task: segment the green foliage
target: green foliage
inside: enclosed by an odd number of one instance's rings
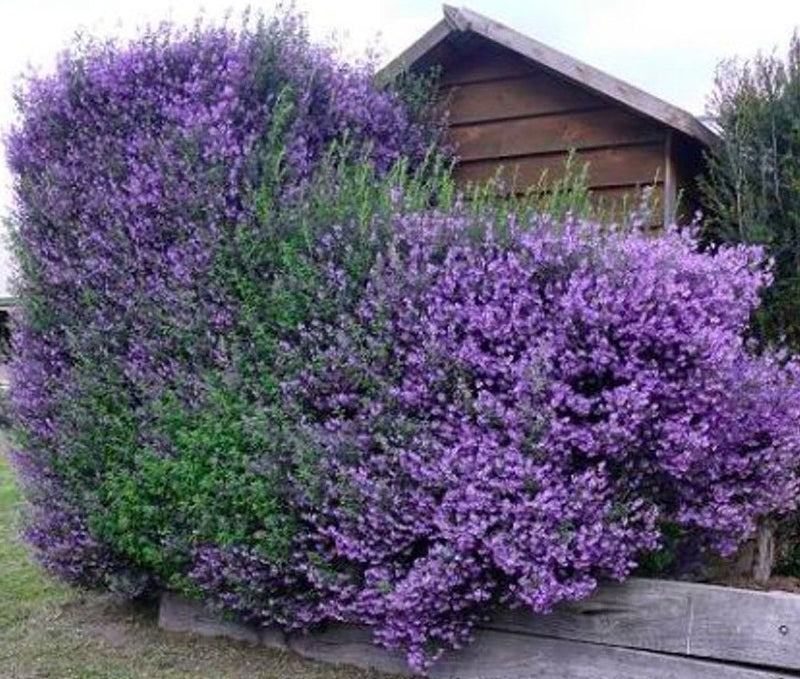
[[[280,444],[280,420],[269,412],[254,410],[236,391],[210,389],[205,400],[192,412],[176,399],[166,398],[154,406],[154,423],[161,439],[169,442],[169,454],[146,447],[141,448],[128,468],[114,470],[102,479],[98,494],[104,509],[95,526],[99,533],[135,563],[142,565],[166,580],[183,570],[192,546],[208,542],[224,545],[249,543],[276,563],[287,558],[292,530],[292,518],[285,499],[281,494],[281,479],[286,470],[266,466],[265,453]]]
[[[639,562],[638,574],[647,577],[662,577],[674,569],[677,564],[680,542],[685,536],[685,530],[676,523],[664,522],[661,526],[661,545],[659,549],[641,556]]]
[[[229,307],[239,309],[225,347],[230,362],[192,384],[178,384],[155,399],[144,393],[127,403],[119,400],[121,378],[91,362],[74,368],[83,398],[65,405],[64,419],[73,423],[74,443],[69,457],[58,462],[59,472],[76,492],[89,476],[99,480],[88,511],[91,529],[124,559],[153,574],[158,581],[190,594],[193,588],[184,577],[194,548],[206,544],[226,546],[246,544],[275,565],[285,562],[300,520],[292,510],[288,479],[312,497],[321,480],[315,450],[300,439],[295,416],[284,403],[277,386],[303,365],[283,348],[305,324],[332,317],[357,299],[360,283],[371,267],[379,245],[368,237],[370,223],[388,221],[397,199],[413,210],[454,201],[455,191],[446,159],[434,155],[413,171],[404,160],[382,175],[367,158],[353,161],[352,148],[345,143],[331,146],[316,172],[292,197],[281,194],[286,166],[283,122],[276,114],[260,158],[264,178],[250,196],[256,218],[229,225],[229,239],[216,255],[213,278]],[[336,253],[349,275],[345,290],[329,290],[319,263],[321,237],[334,225],[341,225],[347,246]],[[136,424],[144,419],[149,423],[145,433]],[[288,113],[291,106],[289,95],[282,100]],[[190,351],[192,339],[189,335],[182,342]]]
[[[446,211],[463,200],[478,214],[497,215],[499,226],[510,209],[522,219],[536,212],[591,214],[585,169],[569,158],[563,179],[549,185],[546,177],[525,196],[503,197],[491,182],[459,194],[451,174],[451,160],[433,152],[414,169],[404,159],[383,174],[366,158],[355,158],[347,140],[331,145],[313,175],[291,195],[282,194],[288,167],[285,151],[293,94],[286,89],[280,97],[258,161],[262,180],[248,198],[255,218],[227,225],[228,239],[216,255],[212,281],[226,296],[223,303],[238,310],[225,349],[230,362],[190,384],[175,383],[173,390],[158,394],[131,393],[122,374],[93,357],[72,366],[73,388],[83,396],[63,399],[61,417],[71,434],[69,453],[53,460],[53,467],[87,512],[90,529],[124,560],[151,574],[160,583],[192,595],[194,587],[185,577],[194,549],[207,543],[222,547],[246,544],[274,564],[285,563],[301,522],[287,493],[289,478],[312,499],[321,484],[317,452],[299,433],[296,413],[288,411],[278,386],[304,367],[304,357],[284,349],[304,326],[331,320],[357,303],[368,274],[398,212],[415,212],[435,208]],[[347,274],[343,287],[332,290],[320,260],[335,261]],[[323,244],[333,225],[339,233],[333,254]],[[188,334],[179,344],[190,352],[193,338]],[[84,492],[88,478],[97,479],[90,494]]]
[[[707,215],[705,225],[709,239],[714,241],[763,245],[775,263],[775,282],[764,294],[764,304],[754,317],[753,329],[756,335],[770,344],[785,339],[794,350],[800,347],[800,160],[800,36],[794,34],[785,60],[763,55],[741,64],[734,61],[724,63],[719,69],[711,105],[711,112],[721,132],[721,144],[710,153],[708,174],[701,186]]]
[[[390,83],[386,83],[398,96],[415,119],[421,119],[435,117],[434,124],[443,129],[447,119],[440,115],[437,107],[432,107],[431,103],[435,101],[437,96],[437,90],[441,73],[440,68],[432,68],[427,73],[421,74],[404,71],[396,76]]]
[[[366,280],[399,215],[433,210],[450,211],[458,202],[504,226],[510,210],[525,224],[532,213],[593,215],[585,172],[570,156],[563,179],[551,183],[546,176],[525,196],[505,197],[492,182],[460,194],[453,179],[451,157],[434,149],[416,162],[403,157],[388,168],[377,166],[365,141],[344,135],[324,148],[308,175],[298,178],[288,153],[294,135],[299,92],[289,85],[276,92],[268,125],[262,130],[254,152],[246,158],[248,182],[239,198],[245,207],[237,218],[219,221],[223,236],[214,245],[212,263],[195,290],[184,291],[187,296],[203,294],[203,310],[183,325],[171,322],[156,300],[144,296],[136,302],[137,317],[114,319],[114,338],[105,338],[105,326],[65,324],[63,344],[70,358],[69,388],[53,390],[63,444],[42,465],[58,476],[65,502],[80,508],[89,531],[134,573],[145,573],[159,584],[192,593],[186,574],[196,550],[210,544],[222,548],[243,545],[273,565],[285,564],[302,523],[293,491],[313,502],[325,480],[318,468],[318,450],[304,438],[298,416],[285,401],[280,388],[304,369],[307,357],[289,350],[305,327],[325,324],[353,309],[363,293]],[[146,354],[155,348],[167,370],[175,357],[182,370],[167,380],[139,380],[130,374],[137,362],[123,359],[138,347]],[[42,333],[61,326],[46,296],[30,295],[26,309],[28,325]],[[435,81],[408,79],[400,86],[413,113],[422,115]],[[103,300],[103,289],[78,288],[76,306],[88,316]],[[199,332],[212,337],[202,356],[197,356]],[[217,341],[208,316],[217,310],[220,314]],[[202,162],[195,149],[186,147],[186,163]],[[344,272],[341,285],[331,286],[331,269]],[[136,327],[139,315],[150,320],[144,331]],[[35,280],[35,263],[29,262],[29,282]],[[273,67],[265,63],[265,79]]]

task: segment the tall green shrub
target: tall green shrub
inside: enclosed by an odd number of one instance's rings
[[[702,184],[708,238],[718,242],[760,244],[775,261],[775,283],[764,292],[764,304],[754,316],[753,329],[756,335],[766,342],[775,342],[785,338],[794,349],[800,348],[800,36],[795,32],[785,59],[761,54],[743,63],[732,61],[724,63],[718,71],[710,111],[720,129],[721,143],[710,153],[708,174]]]
[[[28,536],[43,564],[68,580],[86,585],[133,584],[138,591],[149,579],[177,585],[197,543],[239,543],[245,536],[276,561],[286,554],[286,537],[295,527],[284,488],[286,473],[279,434],[286,423],[276,388],[286,368],[280,344],[325,301],[316,298],[310,258],[315,235],[306,206],[334,204],[303,199],[318,193],[320,165],[363,164],[362,175],[336,184],[351,200],[336,217],[347,223],[368,197],[357,192],[397,176],[392,167],[422,165],[439,127],[420,121],[421,104],[411,113],[399,94],[375,86],[371,71],[342,64],[334,54],[309,42],[302,22],[292,15],[272,19],[256,18],[239,29],[202,25],[186,30],[164,24],[127,43],[85,41],[63,53],[53,74],[31,77],[16,94],[20,122],[8,137],[8,160],[15,179],[16,205],[12,232],[21,272],[17,293],[20,311],[12,378],[17,460],[32,508]]]

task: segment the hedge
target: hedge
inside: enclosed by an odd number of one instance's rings
[[[692,229],[673,229],[656,239],[630,228],[611,229],[568,213],[545,216],[530,202],[496,202],[485,192],[466,200],[454,190],[438,121],[426,117],[429,82],[411,82],[401,90],[378,89],[368,68],[348,66],[309,42],[296,18],[285,17],[235,29],[199,26],[185,32],[164,25],[127,44],[89,42],[63,55],[54,74],[30,78],[17,97],[21,121],[8,138],[16,191],[15,242],[21,269],[12,396],[16,460],[29,502],[27,537],[43,565],[69,582],[139,595],[163,587],[203,599],[252,622],[301,629],[335,620],[370,625],[379,644],[405,650],[413,667],[424,668],[445,649],[467,644],[475,624],[500,603],[547,611],[560,601],[586,597],[602,578],[624,579],[678,527],[725,555],[751,534],[758,517],[795,507],[799,366],[786,354],[754,351],[745,338],[748,321],[771,277],[758,247],[724,247],[701,253]]]

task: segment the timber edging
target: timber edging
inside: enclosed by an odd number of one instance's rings
[[[279,650],[288,649],[286,636],[282,631],[274,628],[259,628],[238,622],[223,619],[220,615],[210,610],[199,601],[191,600],[169,592],[163,592],[160,598],[158,621],[159,627],[169,632],[182,633],[191,633],[199,636],[228,638],[233,640],[262,645]]]
[[[692,583],[631,578],[627,583],[602,585],[590,599],[560,606],[550,615],[538,615],[520,610],[501,610],[477,632],[474,643],[458,651],[449,652],[434,665],[428,676],[441,679],[672,679],[776,679],[800,676],[800,595],[783,592],[762,592]],[[161,600],[159,626],[170,631],[225,637],[291,650],[306,658],[407,675],[412,675],[402,654],[374,647],[370,630],[348,625],[331,625],[324,630],[304,635],[286,635],[272,628],[259,629],[223,620],[197,603],[165,592]]]

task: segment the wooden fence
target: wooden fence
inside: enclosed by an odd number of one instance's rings
[[[800,595],[781,592],[763,592],[661,580],[633,579],[623,584],[604,585],[589,599],[560,607],[551,615],[536,615],[521,611],[500,611],[478,631],[475,642],[465,649],[445,654],[428,676],[451,679],[757,679],[800,677]],[[225,636],[291,650],[307,658],[400,674],[411,674],[402,656],[374,647],[368,630],[339,624],[311,634],[286,636],[275,630],[257,630],[217,619],[198,605],[167,594],[163,596],[159,624],[167,630]]]

